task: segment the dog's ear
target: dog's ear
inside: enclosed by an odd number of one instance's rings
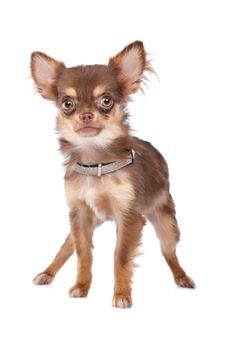
[[[65,65],[61,62],[59,62],[43,53],[39,52],[33,52],[31,56],[31,73],[36,85],[38,92],[45,98],[51,100],[55,100],[57,95],[56,82],[58,76],[65,67]]]
[[[140,87],[141,83],[145,77],[143,75],[145,71],[151,71],[153,70],[147,60],[146,53],[142,41],[135,41],[126,47],[119,53],[115,57],[110,58],[109,62],[109,66],[113,68],[116,72],[118,80],[123,91],[124,95],[128,95],[137,91]]]

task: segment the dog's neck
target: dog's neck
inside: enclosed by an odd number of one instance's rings
[[[89,165],[101,163],[109,163],[123,159],[127,158],[132,148],[132,138],[129,135],[125,136],[119,137],[114,140],[106,147],[100,145],[96,145],[90,146],[79,148],[73,145],[68,141],[62,138],[59,140],[61,152],[65,155],[66,161],[66,165],[70,165],[76,163],[84,164]]]

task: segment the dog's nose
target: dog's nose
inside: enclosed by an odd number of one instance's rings
[[[86,123],[90,122],[93,118],[94,120],[94,114],[90,112],[83,112],[85,113],[81,113],[79,117],[81,121],[85,122]]]

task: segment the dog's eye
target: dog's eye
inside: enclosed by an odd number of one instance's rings
[[[69,98],[65,98],[62,103],[62,107],[64,111],[65,112],[69,112],[73,111],[74,107],[74,102]]]
[[[114,103],[113,99],[111,97],[107,96],[102,96],[100,102],[101,107],[103,107],[103,109],[109,110],[113,107]]]

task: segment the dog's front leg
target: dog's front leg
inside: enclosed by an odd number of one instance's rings
[[[73,236],[76,251],[78,259],[77,274],[77,278],[75,283],[73,287],[69,291],[69,295],[72,297],[83,297],[87,296],[91,284],[92,276],[92,241],[93,231],[97,224],[97,220],[94,214],[90,208],[84,204],[80,203],[77,208],[70,211],[71,232]]]
[[[142,229],[145,223],[144,218],[140,214],[130,211],[122,217],[117,221],[117,240],[114,258],[115,285],[114,289],[113,304],[114,307],[127,308],[132,306],[132,302],[131,293],[132,289],[131,286],[133,271],[133,259],[137,253],[137,249],[140,242],[141,234]]]

